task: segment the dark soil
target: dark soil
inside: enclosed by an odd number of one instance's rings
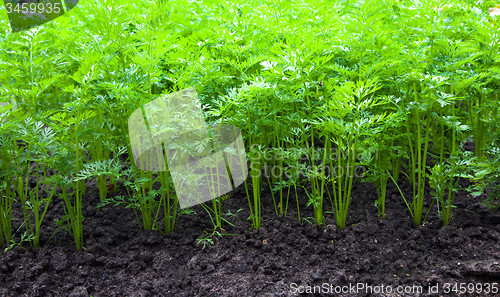
[[[25,242],[22,247],[16,246],[0,256],[0,296],[281,296],[500,296],[491,292],[500,287],[500,271],[500,213],[479,204],[480,200],[459,192],[456,199],[451,225],[443,228],[434,204],[425,224],[421,226],[414,225],[402,197],[393,185],[389,185],[385,219],[378,217],[375,205],[376,191],[370,184],[355,184],[346,230],[337,230],[332,214],[327,214],[327,228],[320,228],[310,219],[311,223],[298,224],[296,202],[291,193],[287,218],[276,216],[269,190],[264,191],[262,227],[257,231],[250,231],[249,212],[244,187],[240,187],[224,204],[224,210],[239,216],[225,216],[235,227],[226,223],[222,232],[237,235],[212,236],[213,244],[196,244],[196,239],[212,227],[210,218],[200,205],[193,208],[196,214],[181,216],[176,232],[164,237],[156,231],[141,231],[132,210],[121,206],[107,206],[98,211],[94,210],[99,198],[96,183],[89,183],[84,202],[84,250],[76,252],[72,238],[66,230],[61,228],[52,236],[57,227],[53,221],[64,215],[60,199],[55,199],[44,223],[40,250],[34,250]],[[323,290],[328,286],[339,289],[355,288],[361,284],[370,285],[377,292],[384,286],[383,293],[370,293],[365,290],[348,290],[346,294]],[[298,295],[297,286],[322,286],[323,292]],[[300,192],[301,217],[313,217],[312,209],[305,206],[306,200],[304,192]],[[460,282],[463,290],[481,282],[483,290],[490,284],[490,293],[478,293],[477,289],[460,294]],[[423,292],[397,293],[397,286],[421,286]],[[325,200],[325,211],[331,210],[330,201]],[[20,210],[16,209],[13,216],[22,218]],[[429,290],[437,289],[440,294],[429,294]],[[387,294],[387,286],[392,286],[393,292]],[[409,187],[402,190],[410,197]],[[15,221],[14,226],[19,227],[20,221]]]

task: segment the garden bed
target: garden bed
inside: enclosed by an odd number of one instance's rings
[[[141,231],[132,210],[119,206],[107,206],[96,212],[95,207],[100,200],[96,182],[90,182],[84,200],[84,249],[76,253],[73,238],[62,228],[49,240],[56,227],[50,222],[63,214],[61,201],[57,198],[47,215],[41,236],[41,247],[37,252],[24,243],[27,250],[17,246],[0,256],[0,296],[298,296],[299,287],[326,284],[336,286],[356,286],[361,283],[376,286],[391,286],[395,292],[398,286],[422,286],[423,294],[412,293],[404,294],[365,294],[363,290],[344,294],[306,294],[301,296],[428,296],[429,287],[439,285],[439,293],[450,296],[461,296],[450,287],[450,294],[444,294],[444,284],[495,283],[500,275],[500,245],[500,214],[480,204],[481,200],[462,193],[457,194],[451,225],[444,227],[433,208],[424,226],[415,226],[397,189],[392,185],[388,186],[386,219],[380,218],[373,203],[378,197],[372,185],[364,183],[355,184],[346,229],[338,230],[332,217],[326,214],[326,228],[318,227],[312,218],[310,223],[299,224],[291,200],[287,217],[276,216],[269,191],[263,194],[263,223],[259,230],[250,232],[249,212],[244,187],[239,187],[231,197],[224,202],[224,213],[230,212],[238,216],[224,216],[235,225],[224,224],[225,233],[236,235],[212,236],[213,243],[197,244],[197,238],[213,226],[207,213],[200,205],[194,207],[196,215],[181,215],[177,230],[166,237],[155,231]],[[307,201],[303,192],[299,192],[302,217],[312,217],[312,209],[303,207]],[[468,292],[462,296],[495,296],[496,294],[472,294]],[[22,216],[19,208],[14,210],[14,216]],[[410,190],[403,187],[403,192]]]
[[[19,33],[11,31],[13,16],[0,0],[0,67],[0,247],[0,296],[293,296],[305,290],[305,295],[362,296],[498,296],[500,220],[500,86],[499,23],[497,0],[411,1],[324,1],[178,1],[152,0],[133,2],[120,0],[82,1],[65,16]]]

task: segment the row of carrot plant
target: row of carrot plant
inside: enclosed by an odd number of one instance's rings
[[[244,184],[252,227],[258,229],[261,223],[261,194],[267,183],[277,215],[287,215],[289,202],[296,204],[298,220],[306,220],[300,212],[298,189],[304,189],[316,223],[325,224],[324,209],[332,209],[338,229],[345,228],[354,182],[359,181],[371,182],[377,188],[378,198],[374,203],[380,216],[384,217],[387,184],[395,183],[415,224],[422,225],[435,203],[444,225],[450,224],[456,191],[467,190],[492,208],[498,208],[499,146],[499,23],[487,11],[497,3],[466,0],[303,1],[274,2],[264,1],[151,1],[129,2],[111,0],[82,2],[66,16],[31,30],[15,34],[8,31],[6,22],[1,23],[0,82],[0,184],[0,246],[13,243],[12,209],[17,202],[24,213],[18,232],[36,248],[40,245],[40,230],[53,199],[62,199],[65,215],[55,221],[72,235],[78,250],[84,245],[82,200],[86,192],[86,181],[96,180],[101,202],[98,208],[108,204],[122,204],[132,209],[141,228],[154,229],[166,235],[174,229],[179,216],[193,210],[180,208],[169,172],[140,171],[135,164],[129,138],[127,118],[137,109],[162,95],[192,87],[197,89],[208,124],[233,124],[242,131],[249,165],[249,177]],[[223,207],[224,196],[203,204],[217,229],[225,223]],[[118,184],[126,188],[127,196],[116,196]],[[471,181],[468,189],[460,188],[460,178]],[[474,152],[463,149],[464,143],[474,143]],[[400,185],[409,185],[409,191],[401,191]],[[426,192],[427,183],[433,190]]]

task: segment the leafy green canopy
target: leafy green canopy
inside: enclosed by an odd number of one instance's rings
[[[0,18],[0,104],[10,106],[2,109],[1,132],[6,142],[26,127],[26,116],[38,123],[48,139],[41,143],[36,137],[20,136],[30,150],[12,146],[1,153],[10,156],[13,149],[25,155],[25,167],[33,161],[48,169],[53,151],[59,149],[67,167],[55,171],[78,182],[73,186],[76,197],[86,191],[82,176],[97,179],[103,201],[119,179],[125,179],[143,214],[144,228],[155,228],[159,209],[163,204],[166,233],[175,226],[177,204],[170,195],[171,181],[168,175],[157,177],[141,171],[120,172],[119,161],[133,167],[127,120],[134,111],[165,94],[193,87],[198,91],[207,123],[235,125],[241,132],[248,153],[253,144],[265,153],[274,150],[288,156],[287,160],[257,158],[258,152],[251,152],[253,205],[249,198],[254,228],[259,226],[261,180],[260,167],[267,164],[284,172],[303,172],[290,178],[270,177],[271,190],[280,194],[276,210],[284,211],[283,188],[294,189],[308,181],[313,185],[308,195],[318,224],[323,223],[323,197],[331,197],[338,226],[344,226],[353,178],[334,176],[333,172],[353,172],[352,166],[366,165],[382,196],[390,173],[397,179],[401,165],[413,189],[414,199],[408,206],[416,223],[421,223],[427,157],[436,162],[441,162],[457,151],[465,140],[474,140],[477,160],[488,160],[494,150],[494,135],[498,135],[499,21],[488,14],[488,8],[497,4],[490,1],[397,1],[393,0],[373,1],[133,1],[100,0],[82,2],[64,16],[29,31],[12,33],[3,9]],[[46,180],[63,188],[69,211],[75,209],[72,223],[77,234],[82,221],[78,201],[73,205],[69,197],[69,182]],[[376,147],[383,159],[360,157],[357,151],[367,147]],[[3,179],[26,176],[32,172],[19,171]],[[163,190],[153,190],[153,183],[160,181]],[[337,159],[331,158],[326,149],[338,152]],[[3,203],[6,213],[10,208],[10,203]],[[327,148],[318,154],[317,146]]]

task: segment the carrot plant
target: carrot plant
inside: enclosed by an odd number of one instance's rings
[[[439,216],[443,221],[443,226],[447,226],[449,224],[452,217],[452,210],[455,206],[453,205],[454,201],[454,196],[459,189],[458,184],[460,178],[472,178],[472,176],[467,173],[473,161],[472,153],[468,152],[464,152],[463,154],[455,153],[450,156],[445,163],[440,163],[433,166],[430,171],[429,180],[429,184],[433,190],[432,194],[437,201],[438,211]]]
[[[163,204],[164,226],[165,233],[168,234],[175,229],[177,220],[182,211],[178,210],[178,200],[172,190],[173,187],[171,178],[168,174],[164,172],[160,172],[159,176],[161,184],[160,193],[161,196],[160,203]],[[188,212],[187,208],[184,212]]]
[[[252,222],[252,227],[255,229],[259,229],[261,222],[261,203],[260,199],[261,193],[262,166],[262,146],[255,145],[251,147],[250,155],[250,169],[249,174],[251,179],[253,198],[253,205],[248,191],[247,183],[245,180],[245,187],[247,194],[247,198],[249,205],[251,214],[250,218]]]
[[[7,79],[2,81],[8,82],[3,88],[7,93],[11,102],[11,96],[14,103],[28,115],[36,119],[39,112],[43,112],[45,109],[57,107],[57,99],[51,94],[58,83],[62,76],[60,72],[62,65],[60,60],[60,56],[54,49],[54,45],[50,43],[52,37],[50,33],[46,30],[37,27],[23,32],[17,40],[11,40],[3,52],[1,65],[9,70],[4,74]],[[48,98],[52,100],[45,100]]]
[[[22,150],[17,145],[16,136],[17,134],[13,128],[22,119],[13,117],[12,104],[8,104],[0,106],[0,192],[0,246],[10,243],[12,238],[12,209],[15,198],[15,188],[16,176],[20,176],[16,172],[15,160],[16,156],[21,156]]]
[[[357,157],[358,153],[364,142],[374,139],[381,130],[381,125],[390,118],[386,113],[378,114],[370,114],[369,109],[381,104],[386,104],[386,99],[382,97],[375,97],[374,94],[379,87],[376,80],[367,80],[369,81],[348,82],[337,88],[335,94],[327,101],[324,112],[325,116],[319,124],[324,134],[330,135],[329,140],[336,148],[337,152],[336,165],[333,158],[329,158],[330,168],[335,169],[335,174],[331,177],[333,193],[333,209],[335,216],[337,225],[340,229],[344,229],[346,222],[348,209],[352,199],[351,194],[353,183],[356,177],[356,169],[360,162]],[[346,159],[341,154],[341,152],[346,152]]]
[[[62,110],[50,117],[52,128],[59,133],[60,148],[64,161],[55,162],[55,165],[59,167],[60,176],[55,178],[61,187],[62,193],[60,197],[64,203],[65,215],[68,229],[74,238],[76,250],[80,250],[83,246],[83,228],[82,201],[84,189],[84,180],[79,179],[77,176],[83,168],[83,148],[81,140],[81,123],[87,119],[94,116],[93,111],[82,111],[83,107],[89,102],[88,89],[84,84],[95,78],[96,73],[91,70],[87,73],[83,75],[74,77],[83,87],[71,85],[66,88],[67,91],[72,93],[79,99],[74,102],[67,103]]]
[[[432,119],[427,111],[432,107],[423,102],[419,102],[419,97],[416,82],[413,85],[413,92],[414,100],[408,111],[406,125],[406,134],[408,143],[407,147],[409,150],[409,161],[408,170],[409,180],[412,186],[413,195],[413,199],[410,210],[413,221],[418,225],[422,224],[422,218],[423,206],[425,195],[425,178],[427,155],[429,146],[430,134],[431,129],[426,129],[423,127],[430,127]]]
[[[302,223],[300,213],[299,198],[297,190],[297,187],[303,187],[303,178],[306,178],[307,164],[302,161],[303,156],[306,156],[306,152],[304,148],[293,147],[292,144],[290,149],[285,156],[288,156],[287,161],[287,166],[285,169],[285,173],[286,179],[285,183],[288,187],[288,196],[293,185],[295,197],[297,210],[297,214],[299,222]],[[285,138],[288,143],[293,143],[293,139],[296,139],[301,133],[301,129],[296,127],[291,129],[290,128],[291,135]],[[288,205],[288,197],[287,199],[287,207]],[[286,216],[286,210],[285,213]]]
[[[469,114],[471,127],[475,145],[475,150],[476,156],[480,159],[487,159],[484,155],[487,149],[490,139],[488,139],[489,131],[487,123],[491,118],[497,117],[498,112],[498,108],[490,105],[498,100],[498,72],[493,69],[495,62],[494,56],[496,55],[500,42],[498,34],[498,30],[500,23],[496,22],[492,25],[483,19],[472,24],[475,33],[474,40],[478,49],[478,53],[475,62],[477,66],[475,71],[481,76],[469,90],[470,95],[468,102],[467,110]]]
[[[140,228],[143,229],[149,230],[154,228],[157,229],[157,222],[155,218],[155,212],[158,213],[159,205],[157,198],[161,191],[153,189],[153,185],[156,180],[153,179],[152,173],[148,175],[135,167],[130,167],[117,175],[117,179],[122,180],[127,191],[128,197],[119,196],[106,198],[105,200],[98,204],[97,208],[101,208],[106,205],[111,204],[118,205],[122,204],[129,208],[133,209],[137,219]],[[136,210],[140,210],[141,218],[140,220]]]
[[[36,142],[39,147],[37,148],[39,151],[35,153],[34,159],[31,160],[35,162],[35,174],[34,174],[36,181],[35,188],[29,192],[29,203],[25,201],[29,206],[34,216],[34,224],[31,223],[31,219],[27,219],[31,230],[31,232],[34,236],[33,243],[34,248],[39,248],[40,232],[41,225],[57,188],[57,183],[54,183],[47,175],[48,170],[54,166],[57,154],[56,152],[49,156],[49,151],[55,151],[56,146],[52,145],[55,139],[53,139],[55,133],[49,128],[45,128],[39,132],[32,135],[38,135]],[[45,182],[45,188],[46,195],[42,198],[40,191],[42,183],[42,178]],[[36,129],[38,124],[33,124]],[[43,172],[42,177],[38,172]],[[45,204],[43,210],[41,209],[43,204]],[[35,131],[30,131],[29,133],[37,132]]]
[[[372,140],[368,145],[375,153],[371,152],[366,157],[370,159],[367,165],[368,169],[367,176],[363,180],[373,183],[377,191],[377,199],[374,203],[378,209],[379,216],[385,218],[385,203],[387,191],[387,185],[390,180],[391,170],[393,175],[395,175],[396,170],[399,166],[397,151],[397,144],[396,140],[401,137],[395,131],[404,119],[400,113],[393,113],[391,117],[386,120],[383,124],[377,138]]]
[[[107,188],[109,187],[114,188],[115,182],[118,178],[122,169],[122,165],[118,158],[125,152],[127,146],[123,146],[118,148],[110,147],[107,149],[109,153],[113,152],[113,158],[109,158],[100,160],[89,161],[81,166],[84,166],[77,175],[76,180],[80,181],[84,181],[88,179],[96,177],[101,200],[102,203],[106,198],[107,193],[111,191]],[[108,183],[107,178],[109,177],[113,183]]]
[[[214,228],[214,230],[219,229],[223,230],[223,221],[232,225],[232,224],[225,219],[224,220],[223,214],[223,210],[222,205],[224,200],[228,199],[229,197],[228,195],[224,195],[219,197],[212,199],[212,207],[207,206],[204,202],[201,204],[205,210],[206,210],[210,217]]]
[[[275,211],[277,215],[282,215],[286,217],[288,208],[288,204],[290,196],[290,192],[293,186],[297,203],[297,212],[299,221],[301,221],[300,216],[300,208],[298,203],[297,186],[301,187],[301,173],[306,171],[306,164],[301,164],[300,159],[303,154],[305,155],[305,151],[301,152],[297,149],[293,148],[288,150],[281,149],[281,153],[277,157],[277,161],[274,166],[271,166],[266,174],[268,176],[276,177],[277,181],[273,183],[268,179],[273,200],[275,207]],[[279,201],[277,206],[274,194],[274,193],[279,192]],[[286,204],[284,200],[284,192],[286,188]]]
[[[87,161],[81,173],[81,180],[85,180],[91,178],[95,178],[97,183],[101,201],[104,201],[108,193],[111,192],[108,188],[114,188],[116,185],[116,179],[118,172],[116,164],[117,154],[113,154],[116,146],[115,141],[116,137],[113,132],[115,128],[112,123],[103,121],[104,114],[100,107],[92,108],[96,113],[96,117],[87,120],[82,125],[86,131],[83,133],[86,139],[87,145],[90,158]],[[124,154],[124,149],[118,153],[118,155]],[[114,167],[110,164],[113,162],[116,163]]]
[[[129,167],[116,176],[116,179],[122,181],[127,191],[128,196],[110,196],[96,206],[99,209],[107,205],[122,205],[133,210],[140,229],[145,229],[150,226],[150,229],[158,230],[161,234],[168,234],[174,230],[179,216],[184,213],[189,213],[189,209],[181,210],[178,209],[178,201],[173,190],[173,185],[170,175],[166,172],[159,172],[157,178],[153,179],[153,183],[160,183],[160,188],[148,192],[146,197],[142,195],[141,191],[143,182],[148,182],[148,179],[141,179],[138,175],[138,169],[134,167]],[[160,214],[163,208],[163,220],[159,222]],[[138,210],[140,213],[141,218],[139,217]]]
[[[262,169],[265,164],[264,154],[266,154],[269,147],[270,138],[273,134],[273,126],[272,115],[274,111],[273,107],[268,105],[266,98],[271,97],[271,85],[261,79],[257,78],[249,83],[244,84],[238,89],[233,89],[227,97],[228,101],[216,100],[215,103],[216,108],[211,109],[209,114],[213,116],[221,116],[222,123],[233,124],[242,131],[247,153],[247,157],[250,165],[249,172],[252,188],[251,195],[249,190],[248,181],[245,179],[245,189],[247,194],[247,198],[251,213],[250,217],[253,228],[259,229],[261,221],[261,200]]]
[[[472,183],[467,190],[475,197],[483,196],[482,203],[492,209],[496,209],[500,208],[500,202],[498,201],[500,198],[500,185],[498,181],[500,177],[500,159],[498,153],[500,150],[496,147],[490,147],[488,152],[495,156],[489,160],[477,158],[475,163],[474,161],[470,167],[472,170],[472,176],[470,179]]]
[[[0,246],[3,246],[11,241],[12,231],[12,208],[14,200],[14,194],[11,188],[11,184],[7,182],[7,178],[4,175],[9,173],[9,170],[7,170],[5,164],[1,164],[2,176],[0,176],[1,183],[0,186]],[[1,154],[3,160],[7,160],[3,154]],[[0,141],[0,144],[3,144],[3,141]]]
[[[318,164],[326,165],[325,159],[327,152],[323,151],[323,155],[318,155],[317,147],[321,137],[316,124],[316,119],[320,113],[321,102],[319,88],[319,82],[326,76],[320,72],[326,69],[326,65],[333,57],[327,49],[329,45],[319,42],[313,43],[312,37],[304,32],[295,32],[290,34],[288,42],[278,42],[271,48],[273,56],[270,60],[262,63],[266,76],[273,81],[280,81],[287,80],[289,84],[282,88],[291,93],[295,93],[301,100],[292,100],[283,95],[277,96],[276,110],[279,110],[278,114],[274,111],[273,116],[277,121],[286,123],[284,127],[292,127],[292,122],[300,130],[300,134],[294,135],[292,139],[298,143],[289,148],[304,148],[308,161],[309,169],[305,172],[311,185],[311,190],[307,194],[309,199],[308,204],[313,206],[316,223],[320,225],[324,224],[323,207],[323,198],[325,191],[326,178],[323,169]],[[278,128],[275,132],[273,143],[275,149],[282,150],[285,144],[289,144],[291,140],[285,141],[284,137],[290,137],[290,134]],[[280,213],[282,213],[283,199],[282,178],[278,177],[277,183],[280,189]],[[279,158],[275,165],[281,173],[283,170],[283,163]],[[277,124],[281,127],[284,124]]]

